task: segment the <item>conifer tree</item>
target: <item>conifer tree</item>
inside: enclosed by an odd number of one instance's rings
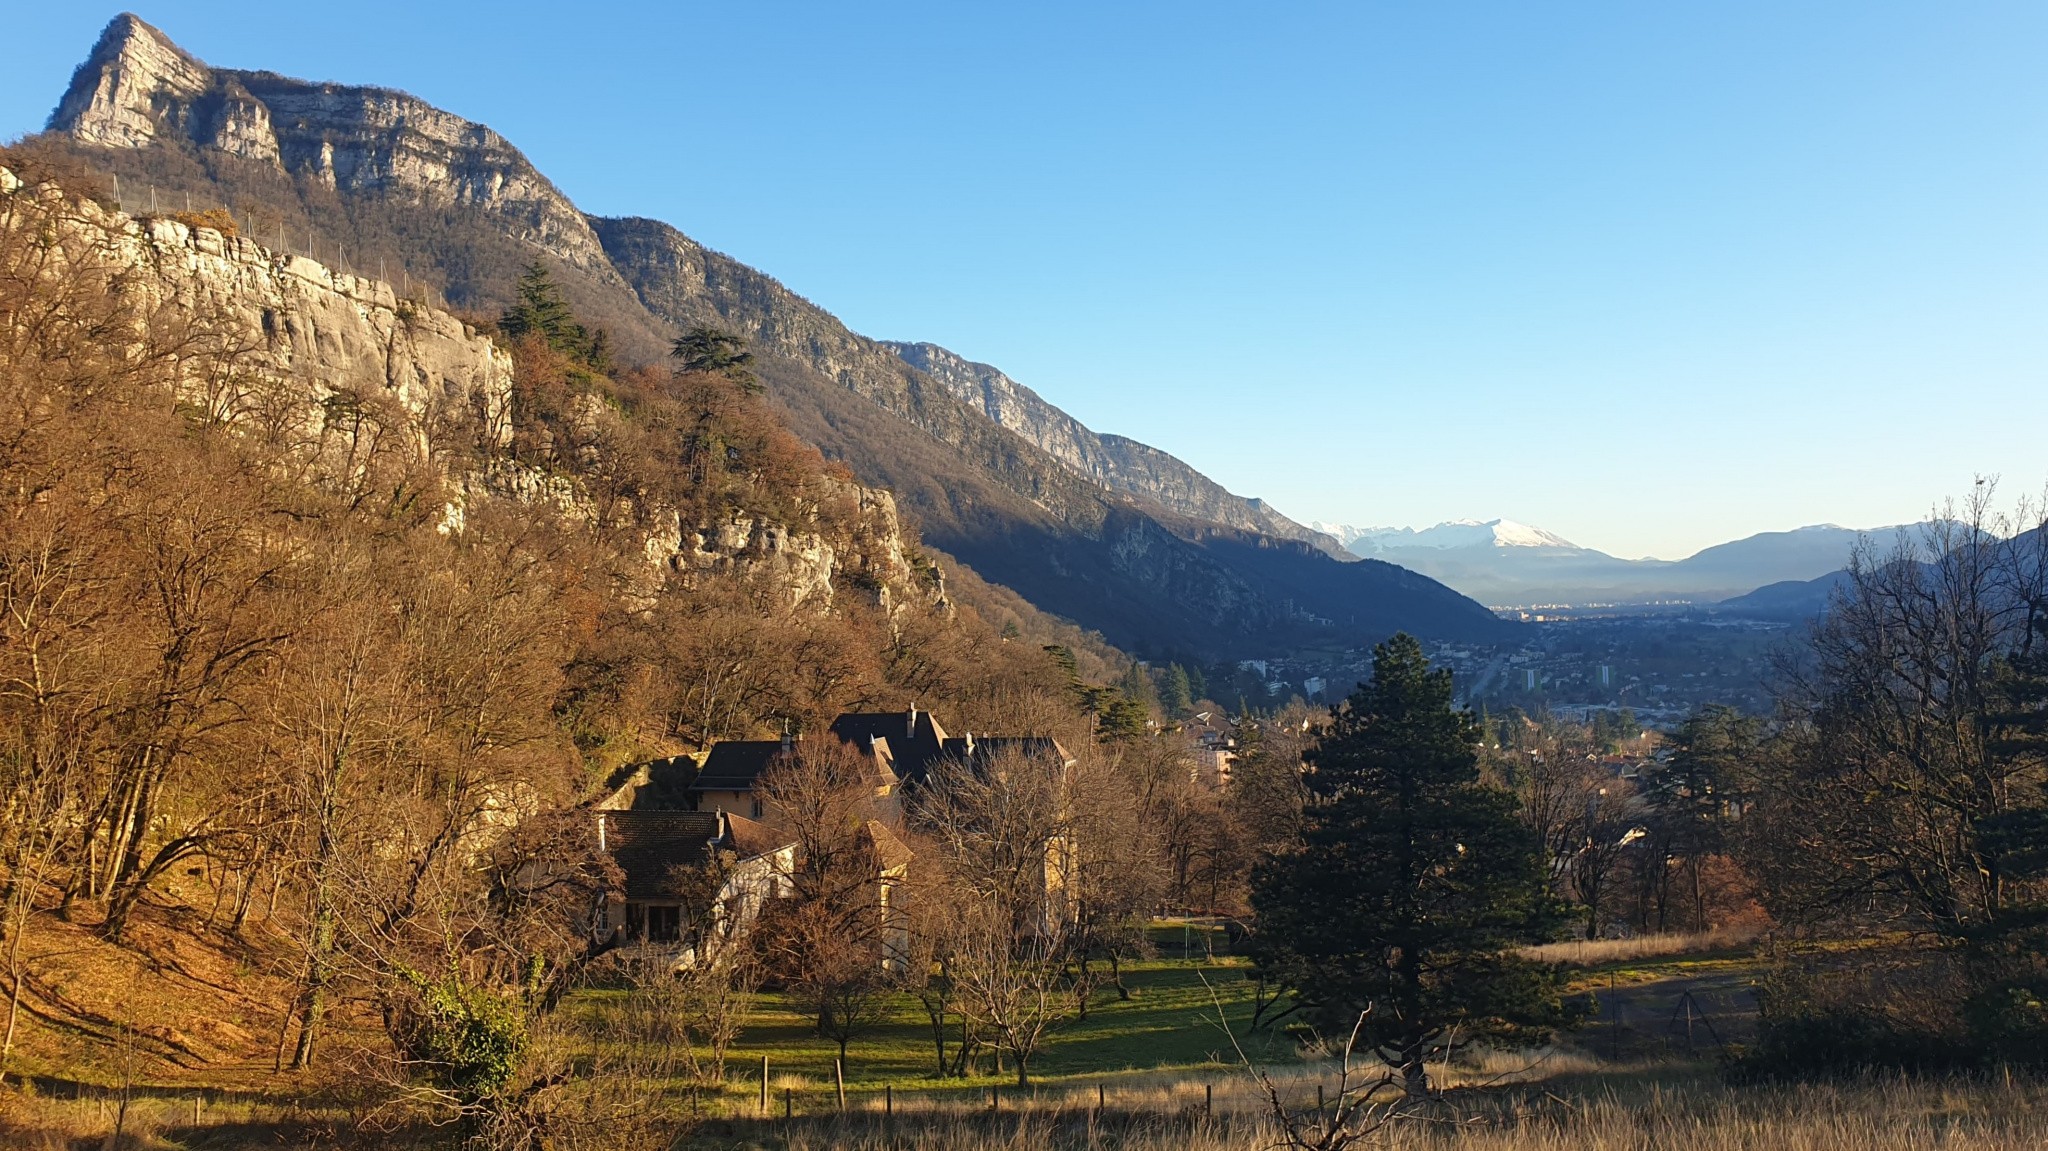
[[[670,353],[678,363],[677,372],[682,373],[702,373],[726,376],[749,394],[759,394],[763,388],[748,366],[754,358],[742,338],[708,327],[696,327],[675,340]]]
[[[1566,909],[1549,895],[1539,842],[1517,817],[1513,795],[1482,783],[1477,767],[1478,730],[1469,713],[1453,707],[1450,672],[1431,669],[1417,640],[1400,634],[1375,649],[1374,677],[1334,711],[1332,725],[1307,755],[1309,796],[1298,841],[1254,872],[1253,904],[1259,921],[1253,952],[1262,972],[1288,986],[1312,1020],[1330,1035],[1348,1035],[1363,1013],[1359,1042],[1401,1073],[1409,1094],[1427,1091],[1425,1061],[1444,1057],[1452,1045],[1490,1037],[1535,1037],[1570,1019],[1554,972],[1517,956],[1514,948],[1550,937],[1564,922]]]
[[[577,323],[570,305],[543,262],[535,260],[524,269],[516,286],[514,302],[500,320],[500,327],[515,340],[532,334],[559,351],[582,351],[588,339],[581,325]]]
[[[1181,717],[1193,709],[1192,688],[1187,670],[1176,662],[1168,665],[1161,679],[1159,693],[1162,708],[1169,717]]]

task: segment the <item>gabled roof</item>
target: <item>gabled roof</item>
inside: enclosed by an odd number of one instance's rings
[[[714,791],[746,792],[753,790],[759,777],[778,758],[791,750],[791,745],[781,740],[759,740],[755,741],[722,741],[713,745],[689,790],[698,793]]]
[[[947,758],[967,763],[979,771],[992,763],[998,755],[1007,752],[1068,767],[1076,762],[1054,738],[1047,736],[975,736],[970,733],[962,738],[945,740],[942,752]]]
[[[927,777],[930,763],[943,754],[947,735],[931,714],[914,707],[905,712],[845,713],[834,719],[828,731],[864,755],[884,758],[898,779],[906,783],[920,783]]]
[[[907,866],[914,858],[914,852],[880,820],[869,820],[864,828],[883,871],[888,872]]]
[[[740,816],[727,814],[727,832],[723,846],[730,850],[742,861],[770,854],[790,846],[795,842],[789,834],[767,823]]]
[[[718,813],[669,811],[599,811],[602,842],[626,876],[625,894],[628,899],[658,898],[672,894],[669,875],[671,868],[701,863],[708,859],[713,841],[721,831]]]
[[[626,875],[625,896],[629,899],[656,899],[672,895],[671,869],[706,863],[714,851],[731,851],[740,863],[779,851],[793,842],[788,835],[762,822],[715,812],[643,811],[599,811],[604,845]]]

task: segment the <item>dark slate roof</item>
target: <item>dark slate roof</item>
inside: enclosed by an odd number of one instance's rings
[[[781,740],[760,740],[756,741],[721,741],[712,747],[690,790],[694,792],[722,791],[745,792],[753,789],[759,776],[790,747]]]
[[[717,813],[674,811],[605,811],[597,814],[604,822],[604,843],[626,876],[625,893],[628,899],[659,898],[670,894],[669,869],[700,863],[708,858],[710,846],[719,833],[720,821]]]
[[[1050,736],[970,736],[945,740],[943,752],[947,758],[968,763],[978,770],[985,768],[1001,753],[1010,752],[1064,766],[1073,763],[1073,758]]]
[[[830,726],[830,732],[863,754],[870,754],[872,741],[878,738],[886,741],[893,771],[901,781],[912,784],[922,782],[928,774],[930,764],[943,754],[948,735],[929,713],[913,709],[909,711],[876,713],[845,713],[836,718]]]

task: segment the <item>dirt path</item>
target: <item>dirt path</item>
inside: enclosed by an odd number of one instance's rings
[[[1597,1015],[1580,1034],[1581,1045],[1606,1058],[1711,1058],[1732,1047],[1752,1043],[1757,1025],[1756,968],[1749,964],[1729,964],[1700,969],[1676,968],[1668,974],[1630,981],[1614,976],[1610,984],[1591,987],[1599,1007]]]

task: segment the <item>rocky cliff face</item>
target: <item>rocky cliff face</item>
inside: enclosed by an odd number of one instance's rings
[[[214,69],[192,58],[157,30],[133,15],[123,14],[110,23],[50,118],[48,129],[92,145],[137,149],[161,140],[184,141],[204,150],[260,164],[348,193],[373,193],[423,205],[464,205],[489,214],[513,234],[573,266],[610,276],[602,249],[581,213],[508,142],[485,126],[453,116],[402,92],[382,88],[311,84],[267,73]]]
[[[1236,496],[1175,456],[1130,438],[1097,433],[993,366],[971,361],[935,344],[880,341],[882,345],[1000,425],[1020,435],[1074,471],[1096,479],[1112,489],[1146,497],[1178,514],[1309,543],[1334,558],[1347,561],[1354,558],[1333,540],[1278,513],[1258,499]]]
[[[240,350],[233,362],[238,375],[307,389],[317,401],[344,394],[395,399],[418,428],[451,409],[475,417],[486,441],[501,444],[509,437],[513,367],[510,355],[453,316],[401,299],[388,283],[342,273],[306,258],[277,254],[255,242],[166,218],[138,220],[88,201],[68,203],[56,187],[24,188],[8,169],[0,168],[0,226],[18,227],[33,219],[72,229],[115,260],[142,273],[130,282],[154,301],[205,317],[215,340]]]
[[[434,454],[428,430],[453,415],[476,432],[484,452],[474,458],[449,459],[447,526],[459,530],[467,507],[476,499],[503,498],[576,518],[588,515],[587,503],[571,479],[521,465],[504,452],[512,436],[513,357],[489,337],[443,311],[398,296],[391,284],[338,271],[308,258],[276,253],[256,242],[166,217],[137,219],[89,201],[69,200],[56,186],[27,187],[8,169],[0,166],[0,232],[49,227],[61,229],[131,272],[123,286],[151,304],[203,319],[210,346],[233,347],[232,372],[244,393],[257,383],[282,387],[311,402],[298,409],[318,416],[336,397],[391,400],[423,457]],[[736,573],[781,587],[791,608],[828,608],[845,588],[856,588],[887,606],[908,597],[944,602],[944,584],[938,573],[915,571],[890,493],[847,484],[842,494],[859,510],[852,530],[836,537],[743,511],[717,523],[688,523],[670,513],[644,539],[651,590],[663,570]],[[238,414],[231,408],[215,414],[232,422]]]
[[[745,335],[755,351],[793,364],[912,424],[926,434],[967,453],[983,469],[1000,477],[1003,485],[1062,521],[1095,528],[1103,516],[1100,488],[1027,447],[927,375],[903,362],[885,344],[853,333],[835,317],[765,274],[702,246],[665,222],[639,218],[591,219],[615,267],[653,314],[682,330],[702,325]]]

